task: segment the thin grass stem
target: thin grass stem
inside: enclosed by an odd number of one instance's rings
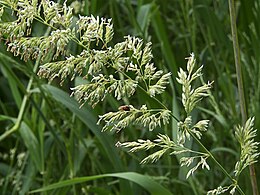
[[[237,79],[238,91],[239,97],[240,107],[242,118],[242,122],[244,125],[247,119],[247,115],[245,99],[243,84],[242,71],[241,65],[240,56],[239,46],[237,33],[236,20],[235,5],[234,0],[229,0],[230,21],[231,25],[232,37],[233,42],[233,46],[235,62],[236,71]],[[259,195],[257,184],[255,169],[253,164],[252,163],[249,167],[250,172],[250,176],[253,193],[255,195]]]
[[[235,186],[236,184],[236,187],[238,191],[241,195],[245,195],[245,194],[238,184],[237,185],[237,181],[232,178],[231,176],[225,169],[216,159],[212,154],[194,134],[189,130],[188,131],[190,135],[191,133],[191,135],[196,141],[203,149],[212,159],[215,163],[222,171],[232,182]]]

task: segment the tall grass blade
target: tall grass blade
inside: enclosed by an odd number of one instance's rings
[[[68,180],[67,180],[52,184],[43,188],[31,191],[30,193],[36,193],[45,191],[59,188],[68,186],[85,182],[104,178],[109,177],[113,177],[125,179],[133,182],[141,186],[146,190],[152,195],[171,195],[172,193],[165,188],[160,184],[154,181],[154,180],[147,176],[132,172],[123,172],[121,173],[105,174],[85,177],[75,178]]]

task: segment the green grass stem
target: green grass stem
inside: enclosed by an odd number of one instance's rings
[[[236,13],[234,0],[229,0],[230,19],[232,35],[233,46],[235,62],[236,72],[237,77],[238,91],[239,97],[240,107],[242,118],[242,123],[245,124],[247,117],[246,105],[244,91],[243,85],[242,70],[240,58],[240,50],[238,40],[236,22]],[[256,175],[254,166],[253,164],[249,166],[251,183],[254,195],[258,195],[259,194],[258,189]]]

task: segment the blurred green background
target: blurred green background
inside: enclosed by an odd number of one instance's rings
[[[178,159],[174,156],[166,155],[156,163],[143,165],[138,164],[150,152],[129,153],[126,149],[114,147],[117,141],[133,141],[139,138],[146,139],[154,139],[158,133],[165,133],[174,139],[176,135],[176,121],[172,121],[169,125],[151,132],[146,129],[133,126],[118,133],[106,132],[101,132],[101,126],[96,125],[98,116],[109,111],[115,111],[126,102],[117,101],[111,97],[107,98],[93,109],[87,105],[80,109],[78,103],[70,96],[70,88],[83,81],[80,77],[72,82],[68,80],[61,87],[56,79],[50,84],[45,80],[40,80],[33,69],[35,61],[24,62],[7,51],[3,40],[0,46],[0,135],[12,128],[18,117],[22,120],[20,128],[0,141],[0,194],[25,194],[31,190],[43,187],[59,181],[76,177],[90,176],[108,173],[129,172],[136,172],[150,177],[174,194],[204,194],[211,189],[228,184],[228,180],[214,164],[209,160],[211,171],[200,170],[186,181],[186,169],[179,166]],[[158,68],[172,72],[172,80],[165,93],[158,97],[175,115],[183,119],[184,113],[181,103],[181,89],[175,79],[179,67],[185,68],[186,62],[185,58],[194,51],[198,65],[204,64],[203,75],[205,82],[214,80],[212,96],[204,100],[192,114],[194,121],[202,118],[211,120],[209,131],[203,135],[202,141],[205,145],[216,157],[228,172],[232,173],[235,163],[239,156],[239,145],[235,139],[233,129],[236,124],[242,124],[241,119],[231,36],[228,1],[223,0],[109,0],[74,1],[68,0],[67,4],[80,8],[75,12],[74,23],[80,15],[91,15],[112,18],[115,32],[113,43],[122,42],[125,35],[137,36],[153,43],[154,62]],[[255,127],[260,130],[260,42],[258,38],[260,34],[260,0],[236,0],[238,34],[239,38],[244,86],[248,116],[255,116]],[[146,188],[140,187],[138,178],[134,178],[134,182],[116,177],[106,177],[63,188],[58,188],[41,194],[149,194]],[[134,97],[128,100],[131,104],[139,106],[146,104],[152,106],[156,106],[153,100],[138,90]],[[252,194],[248,169],[241,176],[239,184],[246,194]],[[32,36],[42,36],[46,31],[47,27],[35,21],[32,32]],[[76,54],[82,49],[72,43],[69,48],[70,54]],[[190,148],[199,149],[197,145],[191,139]],[[258,162],[255,166],[258,177],[260,173],[260,167]],[[31,84],[30,93],[26,93],[26,87]],[[5,15],[5,20],[13,20]],[[20,112],[24,105],[24,113]]]

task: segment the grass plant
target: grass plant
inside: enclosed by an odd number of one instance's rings
[[[257,162],[259,137],[257,130],[260,126],[260,103],[259,34],[260,0],[220,1],[205,0],[173,1],[128,0],[122,1],[113,0],[105,1],[96,0],[72,1],[0,0],[0,35],[1,39],[0,52],[0,190],[1,194],[118,194],[217,194],[221,193],[258,194],[258,180],[253,178],[252,169],[259,176],[260,166]],[[239,40],[240,48],[236,45],[234,40]],[[252,187],[249,177],[254,181]],[[233,27],[237,22],[237,30]],[[254,163],[254,168],[248,169]]]

